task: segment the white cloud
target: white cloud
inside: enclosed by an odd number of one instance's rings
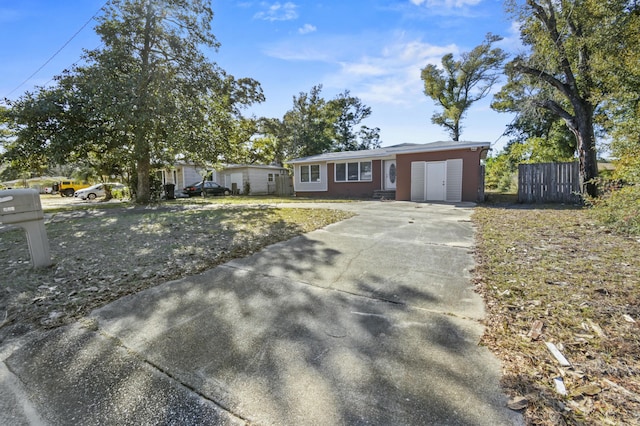
[[[458,49],[455,45],[439,46],[425,43],[420,40],[405,41],[400,39],[386,45],[376,54],[359,58],[353,61],[340,61],[340,69],[334,74],[327,78],[327,85],[348,88],[355,94],[367,102],[375,102],[399,105],[413,105],[426,99],[423,93],[423,85],[420,75],[421,69],[428,64],[439,64],[443,55],[447,53],[457,53]]]
[[[266,7],[266,11],[259,12],[254,15],[254,19],[260,19],[270,21],[284,21],[293,20],[298,18],[297,5],[291,2],[287,2],[283,4],[277,2],[270,5],[266,3],[262,3],[262,7]]]
[[[280,60],[302,62],[314,62],[323,64],[323,69],[332,69],[316,82],[323,84],[326,91],[335,90],[339,92],[347,89],[366,102],[386,103],[392,105],[412,105],[426,101],[420,76],[421,70],[428,64],[440,64],[442,56],[448,53],[458,54],[460,49],[455,44],[443,45],[436,45],[425,42],[418,38],[409,39],[404,33],[378,33],[347,36],[318,37],[305,39],[288,40],[273,44],[263,51],[266,55]]]
[[[309,24],[305,24],[304,26],[298,29],[298,32],[301,34],[308,34],[317,31],[317,28],[313,25]]]

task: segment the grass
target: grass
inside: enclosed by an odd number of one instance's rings
[[[524,206],[511,204],[502,198],[499,203],[477,207],[472,218],[478,230],[476,258],[478,265],[475,273],[478,289],[485,297],[487,308],[486,332],[482,342],[502,359],[504,370],[503,384],[512,397],[526,398],[524,413],[528,424],[542,425],[585,424],[639,425],[640,421],[640,267],[638,261],[640,239],[617,235],[595,221],[589,209],[558,206]],[[571,363],[571,367],[561,367],[543,342],[553,342]],[[536,338],[529,333],[537,320],[543,323],[542,335]],[[559,377],[567,389],[567,395],[560,395],[553,384]]]

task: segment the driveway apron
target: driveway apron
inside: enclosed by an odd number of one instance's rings
[[[72,417],[75,424],[158,424],[359,425],[521,425],[522,417],[506,408],[506,398],[499,387],[500,365],[487,349],[478,345],[483,329],[480,320],[484,317],[483,300],[475,293],[469,279],[473,263],[473,232],[470,206],[384,202],[361,202],[313,205],[354,211],[353,218],[269,247],[249,257],[237,259],[199,275],[163,284],[117,301],[93,312],[87,320],[28,341],[4,361],[19,380],[46,424],[63,424]]]

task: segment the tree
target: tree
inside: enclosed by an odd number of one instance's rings
[[[293,108],[285,113],[283,120],[287,139],[287,154],[288,158],[305,157],[331,151],[333,143],[332,135],[333,129],[332,117],[327,107],[327,102],[321,96],[322,85],[312,87],[310,93],[300,92],[298,96],[293,98]]]
[[[359,150],[376,148],[380,147],[379,128],[372,128],[362,125],[357,129],[358,125],[371,114],[371,109],[358,98],[350,95],[348,89],[327,102],[321,95],[322,85],[312,87],[310,93],[302,92],[293,99],[293,108],[286,113],[282,121],[263,122],[263,129],[270,129],[270,135],[274,136],[278,142],[276,147],[277,157],[290,158],[302,157],[336,151]]]
[[[350,151],[377,148],[380,146],[379,135],[379,128],[375,128],[371,129],[363,125],[357,131],[357,126],[365,119],[371,115],[371,108],[363,104],[359,98],[350,95],[350,91],[346,90],[335,98],[329,101],[327,107],[330,111],[329,114],[333,116],[333,121],[334,139],[332,151]]]
[[[532,95],[523,99],[538,108],[545,109],[563,120],[575,137],[580,167],[582,190],[591,196],[597,196],[596,178],[598,174],[594,120],[608,85],[609,64],[617,60],[609,56],[611,50],[608,45],[611,33],[618,33],[619,26],[624,24],[620,18],[628,13],[629,0],[608,0],[604,1],[586,0],[565,1],[543,0],[527,0],[521,7],[513,0],[510,7],[517,15],[520,25],[523,43],[531,49],[529,54],[516,57],[507,67],[507,72],[511,80],[519,78],[529,87]],[[613,45],[621,42],[616,40]]]
[[[611,142],[609,147],[612,155],[616,160],[616,166],[613,178],[632,183],[640,183],[640,66],[640,51],[637,47],[640,42],[640,2],[629,1],[624,13],[618,15],[615,19],[617,24],[608,30],[602,43],[608,52],[608,60],[605,65],[599,69],[599,73],[607,77],[608,89],[602,107],[606,114],[606,119],[602,123],[610,138]]]
[[[424,83],[424,93],[435,101],[437,105],[443,108],[442,112],[434,114],[431,119],[432,123],[445,127],[454,141],[458,141],[460,137],[462,128],[460,124],[466,113],[473,103],[485,97],[491,88],[500,77],[502,65],[507,55],[502,49],[494,48],[493,44],[503,38],[491,34],[487,34],[485,41],[470,52],[463,53],[460,60],[454,60],[453,54],[447,54],[442,59],[442,70],[434,65],[427,65],[421,72],[421,77]]]
[[[204,57],[200,47],[217,48],[218,44],[209,27],[213,14],[206,0],[112,0],[105,8],[96,30],[103,42],[104,47],[85,53],[86,64],[75,67],[56,79],[58,84],[52,89],[43,89],[36,95],[27,94],[13,105],[16,135],[36,155],[41,152],[71,159],[82,156],[89,161],[100,160],[99,166],[105,174],[122,165],[132,171],[137,203],[147,203],[151,197],[151,166],[174,161],[178,157],[215,162],[241,139],[249,137],[240,111],[251,103],[264,100],[259,84],[251,79],[235,79]]]
[[[520,78],[509,81],[500,92],[495,95],[491,106],[494,110],[502,112],[513,112],[517,114],[513,121],[507,127],[505,134],[511,137],[508,146],[511,159],[516,165],[523,162],[539,162],[572,161],[576,150],[575,138],[560,118],[546,110],[533,107],[529,108],[521,108],[521,106],[532,105],[532,102],[523,102],[527,97],[534,96]],[[537,96],[538,98],[543,97],[543,90],[539,90]]]
[[[200,46],[218,48],[218,43],[209,29],[213,14],[206,0],[114,0],[107,6],[96,30],[105,44],[105,49],[90,52],[88,57],[105,79],[104,89],[111,99],[118,100],[117,112],[121,128],[128,137],[132,148],[137,176],[136,201],[143,203],[149,201],[151,163],[154,158],[158,160],[169,159],[180,151],[186,150],[195,152],[213,141],[209,138],[212,123],[222,116],[223,121],[229,116],[229,104],[234,105],[236,93],[236,80],[227,76],[212,63],[208,62],[200,50]],[[255,82],[246,80],[239,83],[251,95],[261,95]]]

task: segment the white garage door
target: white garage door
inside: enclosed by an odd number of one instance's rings
[[[455,159],[451,160],[436,162],[411,162],[411,201],[442,201],[457,202],[461,201],[462,193],[462,167],[463,163],[462,159]]]

